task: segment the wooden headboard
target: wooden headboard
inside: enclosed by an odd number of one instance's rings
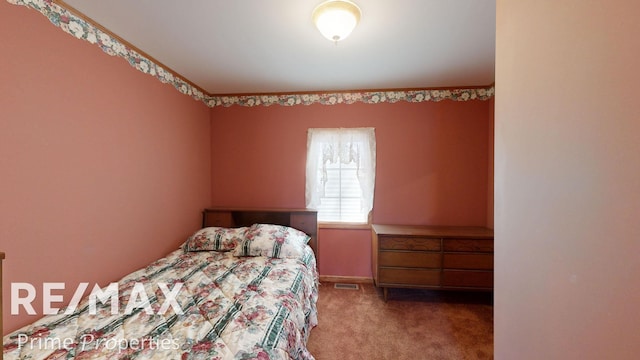
[[[228,208],[208,208],[203,211],[203,220],[202,227],[218,226],[219,227],[237,227],[250,226],[256,223],[272,224],[288,226],[303,231],[311,237],[309,244],[314,251],[318,264],[319,262],[317,211],[305,209],[250,209]]]

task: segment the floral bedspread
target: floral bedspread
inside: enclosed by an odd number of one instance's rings
[[[107,298],[109,291],[86,298],[80,302],[73,312],[62,309],[4,337],[4,359],[176,359],[314,359],[306,347],[309,332],[317,323],[316,307],[318,278],[313,252],[308,247],[302,259],[279,259],[264,257],[235,257],[229,252],[185,252],[178,250],[140,270],[121,279],[111,290],[117,289],[118,308],[115,312]]]

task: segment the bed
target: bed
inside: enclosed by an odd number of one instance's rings
[[[203,212],[203,228],[193,233],[180,248],[143,268],[124,277],[114,285],[106,286],[92,296],[85,297],[75,308],[62,309],[4,337],[4,359],[263,359],[314,359],[305,346],[310,332],[317,323],[316,303],[318,294],[318,276],[316,264],[317,236],[316,212],[304,210],[268,210],[208,209]],[[114,312],[114,302],[120,305]]]

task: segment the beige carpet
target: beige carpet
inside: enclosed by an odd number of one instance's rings
[[[311,331],[308,347],[317,360],[378,359],[493,359],[493,316],[492,295],[488,293],[444,292],[409,289],[390,289],[387,303],[383,302],[382,291],[370,285],[361,285],[359,290],[335,290],[332,283],[323,283],[320,287],[320,294],[318,303],[319,325]]]

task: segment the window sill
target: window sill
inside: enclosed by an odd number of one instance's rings
[[[338,223],[324,222],[322,223],[318,223],[318,227],[321,229],[337,229],[354,230],[352,229],[361,230],[371,230],[371,224],[367,223]]]

